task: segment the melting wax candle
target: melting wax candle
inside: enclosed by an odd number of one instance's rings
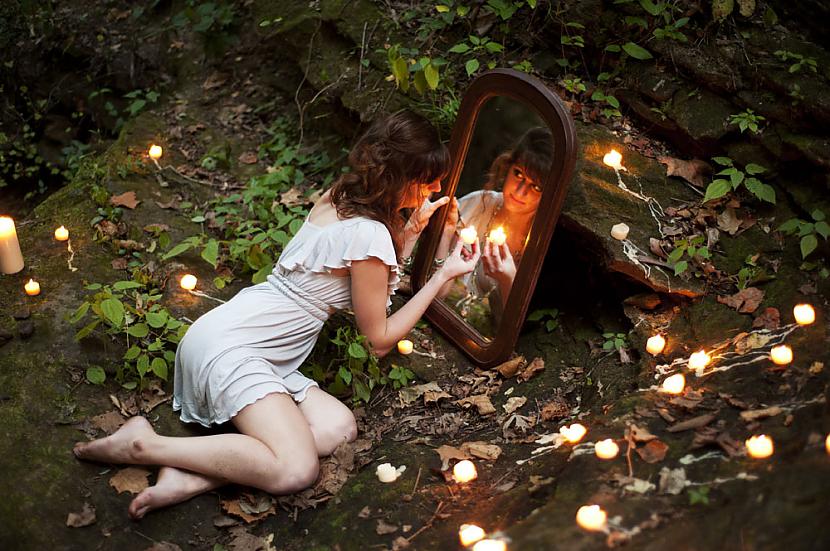
[[[596,442],[595,447],[595,452],[596,456],[602,459],[612,459],[617,456],[620,447],[611,439],[606,439]]]
[[[603,163],[612,168],[616,170],[624,170],[621,164],[622,156],[619,152],[613,149],[604,155],[603,159]]]
[[[161,146],[154,144],[152,144],[149,149],[148,154],[150,158],[154,160],[158,160],[163,155],[163,150]]]
[[[748,453],[752,458],[761,459],[770,457],[773,454],[774,448],[773,442],[771,438],[765,435],[759,435],[751,437],[745,441],[746,448]]]
[[[186,274],[180,279],[180,284],[182,288],[189,291],[195,289],[198,280],[194,275],[190,274]]]
[[[31,279],[23,286],[27,295],[31,296],[35,296],[40,294],[40,287],[39,283]]]
[[[403,339],[397,342],[397,346],[398,352],[404,355],[412,354],[414,347],[413,342],[407,339]]]
[[[658,334],[651,337],[647,340],[646,347],[647,352],[655,356],[659,354],[664,350],[666,343],[665,338],[661,335]]]
[[[799,304],[794,307],[793,311],[796,322],[800,325],[805,325],[812,324],[815,320],[815,311],[810,304]]]
[[[709,355],[703,350],[693,353],[690,357],[688,363],[689,368],[695,371],[701,371],[710,363],[711,359]]]
[[[495,245],[499,246],[503,245],[506,241],[506,234],[503,226],[499,226],[489,232],[488,240]]]
[[[825,443],[827,453],[830,454],[830,434],[828,434]]]
[[[476,241],[478,237],[477,232],[474,226],[469,226],[462,229],[459,233],[461,240],[466,244],[471,245]]]
[[[507,546],[505,542],[501,540],[489,539],[484,539],[477,542],[473,547],[473,551],[507,551]]]
[[[471,460],[461,460],[453,467],[453,479],[458,483],[467,483],[477,478],[477,471],[475,466]]]
[[[678,394],[682,393],[685,387],[685,378],[683,374],[675,374],[665,379],[661,386],[661,391],[670,394]]]
[[[610,233],[612,237],[616,239],[621,241],[626,239],[629,233],[630,229],[628,225],[624,223],[620,223],[613,225]]]
[[[584,436],[587,432],[587,428],[581,424],[577,423],[573,423],[573,424],[569,426],[565,426],[561,427],[559,431],[561,435],[563,435],[568,442],[572,443],[576,443],[580,441]]]
[[[0,216],[0,272],[7,274],[11,274],[16,273],[23,269],[24,263],[16,232],[14,221],[11,217],[4,216]]]
[[[770,353],[770,358],[775,364],[780,365],[786,365],[792,362],[793,358],[793,354],[792,350],[789,346],[785,345],[780,345],[771,348]]]
[[[579,508],[576,515],[576,520],[579,526],[586,530],[593,531],[600,531],[604,529],[607,521],[607,513],[598,505],[587,505]]]
[[[55,239],[59,241],[65,241],[69,239],[69,232],[63,225],[55,230],[54,235]]]
[[[405,466],[398,467],[397,469],[389,463],[379,464],[376,470],[376,474],[379,480],[384,483],[389,483],[393,482],[402,475],[406,468]]]
[[[462,524],[459,529],[459,539],[462,545],[465,547],[469,546],[483,539],[486,535],[485,531],[480,527],[474,524]]]

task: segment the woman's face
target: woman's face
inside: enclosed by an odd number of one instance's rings
[[[420,207],[426,199],[433,193],[441,191],[441,182],[439,178],[431,182],[427,183],[419,182],[414,182],[410,183],[404,196],[401,208],[407,208],[412,209]]]
[[[503,191],[503,200],[504,208],[511,213],[515,214],[524,215],[535,213],[540,201],[542,193],[542,188],[540,183],[535,181],[529,176],[521,165],[513,164],[509,168],[504,182]]]

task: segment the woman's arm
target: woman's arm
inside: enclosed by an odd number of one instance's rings
[[[506,303],[510,293],[517,270],[514,259],[507,244],[497,245],[487,240],[483,251],[482,258],[485,274],[493,279],[497,282],[502,301],[502,305],[506,307]]]
[[[412,329],[445,283],[472,270],[478,261],[480,253],[477,241],[472,248],[472,253],[468,253],[462,249],[460,240],[444,264],[410,300],[387,319],[386,312],[387,291],[389,268],[375,257],[353,262],[351,268],[351,286],[352,302],[358,328],[368,339],[374,353],[379,356],[384,356]]]

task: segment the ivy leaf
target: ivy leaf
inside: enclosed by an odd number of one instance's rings
[[[688,266],[688,262],[686,261],[682,261],[675,264],[674,268],[674,272],[676,276],[679,275],[687,270]]]
[[[462,54],[467,52],[470,50],[470,46],[464,42],[460,42],[462,43],[457,44],[450,49],[449,52],[452,53],[457,53]]]
[[[131,346],[124,355],[123,359],[130,361],[136,359],[140,355],[141,349],[137,346]]]
[[[781,224],[777,229],[777,231],[785,233],[793,233],[797,230],[801,223],[801,219],[793,218]]]
[[[214,239],[210,239],[204,248],[201,254],[201,257],[215,268],[216,268],[219,249],[219,243]]]
[[[350,357],[357,359],[363,359],[368,357],[366,350],[362,345],[356,342],[352,342],[349,346],[348,351]]]
[[[155,375],[164,380],[167,380],[168,370],[167,362],[161,357],[157,357],[152,360],[151,369]]]
[[[802,258],[805,258],[811,253],[815,250],[818,244],[817,239],[815,234],[810,234],[803,237],[800,242],[800,247],[802,255]]]
[[[722,197],[731,190],[731,185],[729,181],[722,179],[717,179],[708,185],[703,201],[704,203]]]
[[[103,300],[100,305],[101,310],[107,320],[115,327],[121,327],[124,320],[124,307],[120,300],[112,298]]]
[[[815,223],[814,228],[815,232],[822,236],[826,241],[830,235],[830,226],[827,222],[823,220]]]
[[[733,164],[732,160],[728,157],[713,157],[712,160],[716,163],[723,166],[733,166]]]
[[[99,325],[101,321],[100,319],[96,319],[87,325],[77,332],[74,338],[77,342],[91,334],[94,329]]]
[[[758,165],[754,163],[750,163],[745,167],[746,173],[753,175],[762,173],[767,171],[763,166]]]
[[[132,336],[138,338],[143,338],[148,335],[149,331],[147,324],[141,323],[134,325],[127,328],[127,333]]]
[[[169,251],[162,256],[162,260],[166,260],[173,257],[183,253],[193,247],[190,243],[180,243],[174,247]]]
[[[139,288],[143,286],[141,283],[134,281],[128,281],[118,281],[113,284],[113,288],[116,290],[121,291],[134,288]]]
[[[480,65],[479,61],[476,59],[471,59],[466,62],[465,67],[468,76],[470,76],[474,73],[479,69]]]
[[[85,316],[89,309],[90,303],[84,301],[74,313],[69,320],[70,323],[74,325],[80,321]]]
[[[823,211],[819,209],[815,209],[811,214],[813,220],[817,222],[824,221],[826,217]]]
[[[86,377],[89,382],[93,384],[99,385],[103,383],[106,379],[106,374],[104,370],[100,367],[96,366],[92,366],[87,368],[86,373]]]
[[[424,67],[424,75],[427,84],[430,90],[434,90],[437,88],[439,81],[439,72],[437,68],[430,63]]]
[[[745,183],[745,187],[754,195],[760,199],[770,203],[775,204],[776,202],[775,190],[769,185],[763,183],[755,178],[748,178]]]
[[[136,368],[139,374],[142,379],[149,369],[150,364],[149,357],[145,354],[139,357],[136,363]]]
[[[629,42],[622,46],[622,49],[630,56],[636,59],[640,60],[644,60],[653,58],[652,54],[647,50],[636,44],[632,42]]]
[[[670,264],[674,264],[679,261],[683,254],[685,248],[677,247],[668,255],[667,260]]]
[[[352,378],[352,374],[345,366],[341,366],[338,372],[339,377],[348,385],[351,384]]]
[[[165,326],[167,322],[169,317],[166,312],[162,311],[163,312],[148,312],[146,315],[146,320],[148,324],[152,327],[157,329]]]
[[[392,62],[391,65],[392,70],[397,86],[404,92],[408,91],[409,87],[409,73],[407,64],[405,59],[399,57]]]

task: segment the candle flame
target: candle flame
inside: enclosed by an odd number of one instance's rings
[[[573,423],[572,425],[568,426],[564,426],[560,428],[560,434],[565,437],[566,440],[571,443],[577,443],[584,437],[587,432],[587,428],[581,424],[577,423]]]
[[[619,152],[614,149],[604,155],[603,159],[603,163],[612,168],[616,170],[622,170],[623,168],[621,164],[622,156]]]
[[[483,539],[486,535],[485,531],[480,527],[474,524],[462,524],[459,529],[459,539],[462,545],[465,547],[469,546]]]
[[[152,144],[149,149],[148,154],[151,159],[158,160],[163,155],[163,150],[161,146],[154,144]]]
[[[812,324],[815,320],[815,311],[810,304],[799,304],[794,307],[793,311],[796,322],[800,325],[805,325]]]
[[[655,356],[659,354],[664,350],[666,343],[665,338],[661,335],[658,334],[651,337],[647,340],[646,346],[646,350],[651,354]]]
[[[453,478],[458,483],[467,483],[477,478],[477,471],[475,466],[471,460],[462,460],[455,465],[453,469]]]
[[[772,347],[770,351],[770,358],[776,365],[786,365],[792,362],[793,358],[793,350],[787,345],[781,345]]]
[[[598,505],[586,505],[579,508],[576,515],[576,520],[581,528],[591,531],[600,531],[604,529],[607,521],[607,513]]]
[[[663,392],[671,394],[678,394],[682,393],[685,387],[685,378],[683,374],[675,374],[665,379],[662,384],[661,389]]]
[[[760,459],[770,457],[774,451],[774,445],[772,439],[768,436],[762,434],[751,437],[744,442],[749,455],[753,458]]]
[[[180,284],[182,288],[189,291],[195,289],[198,279],[193,275],[189,274],[185,274],[180,280]]]

